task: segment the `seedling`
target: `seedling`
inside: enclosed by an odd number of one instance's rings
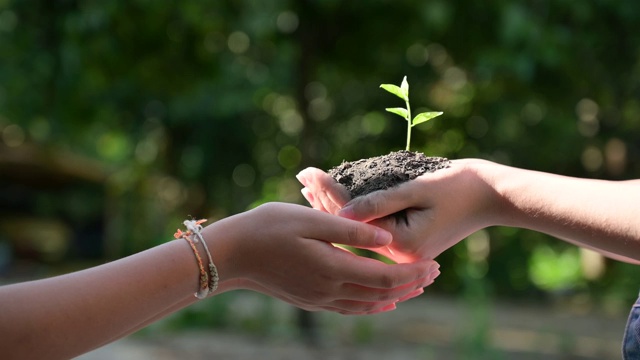
[[[412,127],[430,120],[443,114],[443,112],[426,112],[418,114],[412,120],[409,98],[409,86],[405,75],[400,87],[392,84],[382,84],[380,87],[404,100],[406,104],[406,108],[402,108],[398,107],[394,108],[387,108],[384,110],[398,115],[405,119],[408,122],[407,133],[406,151],[410,151],[411,131]]]

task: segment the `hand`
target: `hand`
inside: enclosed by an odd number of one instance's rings
[[[357,256],[341,248],[335,247],[330,243],[337,243],[365,248],[373,248],[388,244],[391,240],[390,234],[374,226],[326,214],[303,206],[279,203],[270,203],[247,212],[219,221],[204,229],[205,238],[227,233],[230,241],[224,242],[211,240],[211,248],[218,246],[229,246],[234,249],[228,253],[235,254],[231,260],[222,259],[219,266],[221,281],[235,282],[235,288],[246,288],[270,295],[307,310],[328,310],[346,314],[368,314],[392,310],[397,302],[406,300],[422,293],[422,288],[430,284],[439,273],[437,262],[423,261],[412,264],[389,265],[377,260]]]
[[[425,174],[415,179],[386,190],[376,192],[351,200],[347,190],[322,170],[312,168],[308,168],[299,173],[298,178],[305,187],[301,192],[314,208],[354,220],[369,222],[392,233],[394,240],[389,246],[373,249],[397,262],[408,262],[420,259],[432,259],[472,233],[491,224],[494,212],[492,190],[473,170],[475,166],[481,166],[484,162],[480,160],[454,160],[449,168]],[[406,217],[390,216],[404,210]]]

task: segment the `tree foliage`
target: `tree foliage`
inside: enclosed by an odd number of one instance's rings
[[[373,0],[366,3],[330,0],[123,1],[105,0],[5,0],[0,2],[0,125],[4,153],[33,145],[49,153],[68,152],[97,163],[105,175],[98,180],[106,189],[97,203],[107,202],[106,243],[113,256],[147,247],[150,241],[162,241],[184,214],[224,216],[236,213],[262,201],[301,201],[294,174],[305,166],[328,168],[346,160],[378,155],[403,147],[403,125],[384,113],[385,94],[378,89],[380,83],[397,83],[405,74],[411,79],[414,102],[444,113],[443,120],[416,126],[412,148],[433,156],[485,158],[516,166],[582,177],[621,179],[640,178],[640,22],[640,2],[630,0],[556,1]],[[486,272],[498,291],[504,293],[536,288],[527,275],[527,262],[536,244],[554,244],[544,236],[519,230],[490,229],[491,251]],[[466,261],[463,250],[443,254],[443,268]],[[461,282],[443,272],[442,288],[455,290]],[[2,178],[12,167],[1,165]],[[44,211],[32,206],[24,211]]]

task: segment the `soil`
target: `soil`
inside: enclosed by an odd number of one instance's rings
[[[341,184],[347,188],[353,198],[371,193],[378,190],[384,190],[408,181],[412,180],[425,173],[449,167],[450,163],[448,159],[440,157],[428,157],[422,153],[402,150],[385,155],[348,162],[344,162],[340,165],[329,170],[328,174]]]

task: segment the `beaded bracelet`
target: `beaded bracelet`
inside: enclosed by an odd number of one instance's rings
[[[186,220],[182,223],[187,227],[186,233],[178,229],[174,236],[176,239],[181,238],[185,239],[189,244],[197,260],[200,273],[200,286],[198,291],[194,294],[198,299],[202,299],[217,289],[219,280],[219,276],[208,247],[201,234],[202,226],[200,225],[208,220],[203,219],[199,220]],[[206,252],[209,262],[209,273],[208,275],[203,265],[202,259],[195,244],[201,242]],[[195,238],[191,237],[195,234]]]

